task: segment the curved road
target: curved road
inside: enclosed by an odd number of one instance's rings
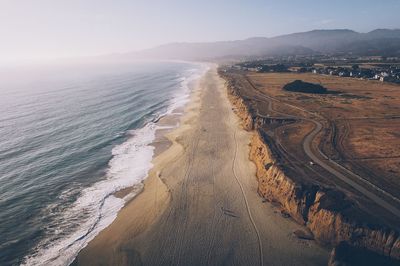
[[[273,97],[266,95],[261,91],[250,81],[248,77],[245,77],[246,80],[259,95],[268,101],[268,109],[279,114],[284,115],[288,118],[294,118],[307,121],[314,123],[315,127],[303,140],[303,150],[312,161],[317,164],[336,177],[352,187],[377,204],[390,212],[400,218],[400,209],[395,206],[383,198],[379,196],[376,192],[380,193],[400,204],[400,199],[383,190],[370,182],[330,159],[318,149],[319,154],[326,159],[329,163],[320,159],[314,152],[312,148],[312,143],[317,134],[322,130],[323,126],[319,121],[312,119],[307,119],[273,110],[272,105],[272,101],[274,101],[310,114],[317,117],[320,117],[320,115],[291,104],[283,102]],[[368,189],[354,181],[354,178],[362,182],[371,189]],[[328,164],[334,165],[342,170],[341,172]]]
[[[352,180],[352,179],[330,166],[313,153],[312,146],[312,142],[316,135],[321,131],[322,127],[321,123],[317,121],[313,120],[309,120],[316,125],[313,130],[306,137],[303,141],[303,148],[305,152],[314,163],[316,163],[327,171],[346,183],[382,207],[383,207],[400,218],[400,210],[371,191],[365,188]],[[382,193],[396,201],[400,201],[390,194],[378,187],[369,182],[347,169],[346,169],[352,176],[358,179],[363,182],[367,185],[371,186],[372,189],[377,190]],[[337,165],[342,168],[344,167],[334,162],[328,158],[329,162]]]

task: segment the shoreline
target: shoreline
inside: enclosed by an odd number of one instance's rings
[[[154,167],[154,160],[161,154],[167,150],[173,145],[173,141],[170,140],[167,135],[177,129],[182,118],[183,111],[189,103],[188,103],[183,106],[176,109],[170,114],[165,115],[161,117],[155,122],[154,122],[157,127],[155,131],[155,139],[147,146],[151,146],[154,148],[153,155],[151,162],[153,166],[149,171],[148,175]],[[113,195],[118,198],[126,200],[126,202],[123,208],[132,200],[142,192],[144,188],[144,184],[147,177],[141,183],[116,191]],[[192,84],[191,92],[189,94],[189,99],[196,86],[195,84]],[[198,83],[197,79],[194,83]]]
[[[136,264],[159,264],[165,262],[205,263],[211,261],[220,262],[225,256],[217,252],[226,253],[233,248],[234,255],[230,260],[243,264],[251,261],[258,265],[259,258],[282,263],[299,261],[312,265],[325,265],[328,259],[327,251],[311,242],[297,239],[292,232],[303,228],[288,219],[283,218],[273,205],[266,205],[257,194],[254,164],[248,159],[250,134],[241,128],[238,120],[227,98],[226,88],[213,67],[199,80],[198,87],[194,89],[179,126],[165,135],[172,144],[165,144],[165,140],[155,145],[170,145],[164,151],[159,147],[160,153],[153,158],[153,167],[144,183],[144,190],[121,209],[113,223],[97,235],[78,255],[72,265],[98,264],[102,263],[123,265]],[[259,237],[259,249],[255,245],[255,228]],[[216,249],[206,250],[208,245],[218,245]],[[237,230],[246,230],[247,234],[236,234]],[[207,137],[204,141],[195,139]],[[214,224],[216,218],[221,221]],[[233,244],[240,243],[240,247]],[[232,179],[234,174],[237,180]]]
[[[156,127],[154,140],[148,145],[154,148],[153,152],[153,156],[151,162],[153,166],[148,172],[147,177],[141,183],[116,191],[113,195],[118,198],[126,200],[126,202],[123,207],[124,208],[129,202],[135,198],[143,191],[145,182],[149,177],[150,173],[153,169],[158,156],[168,150],[174,143],[168,135],[178,129],[182,120],[186,110],[192,101],[192,98],[199,85],[198,84],[201,79],[205,74],[204,73],[195,79],[190,81],[187,85],[189,90],[188,96],[189,100],[184,105],[172,110],[168,113],[163,115],[153,122]]]
[[[137,185],[117,191],[114,195],[117,197],[126,199],[132,192],[136,193],[128,199],[122,209],[118,212],[117,217],[109,226],[105,228],[83,248],[81,250],[70,265],[77,265],[77,260],[80,254],[83,253],[87,246],[92,244],[96,245],[96,240],[102,234],[108,234],[103,232],[107,231],[113,224],[117,224],[119,219],[126,220],[128,211],[136,211],[138,214],[137,221],[138,226],[134,231],[137,235],[143,228],[144,224],[148,224],[157,217],[154,217],[164,209],[170,199],[170,193],[162,179],[162,167],[178,156],[181,151],[182,147],[175,139],[186,130],[188,121],[195,115],[195,109],[198,108],[200,93],[199,84],[200,80],[204,77],[205,73],[198,78],[189,86],[190,90],[188,103],[169,114],[162,117],[155,123],[159,126],[166,127],[157,129],[155,138],[150,145],[154,147],[154,152],[152,161],[153,167],[149,170],[147,178],[142,182],[142,188],[135,192]],[[147,202],[153,192],[156,195],[153,208],[157,211],[154,213],[150,213],[146,219],[142,220],[139,216],[146,216],[142,203]],[[175,126],[171,126],[171,120],[179,124]],[[149,205],[144,205],[150,207]]]
[[[62,265],[71,263],[80,251],[84,247],[102,231],[111,224],[118,214],[120,210],[140,194],[143,189],[143,183],[153,165],[153,160],[170,146],[171,142],[163,135],[177,127],[183,112],[183,107],[189,103],[194,86],[205,71],[208,65],[195,62],[187,62],[181,65],[168,64],[153,68],[153,64],[148,70],[129,73],[129,84],[136,84],[134,89],[128,91],[129,97],[116,97],[115,103],[111,100],[106,100],[112,107],[117,106],[114,111],[104,110],[104,114],[94,117],[99,118],[110,117],[109,112],[118,116],[110,123],[106,120],[97,120],[107,125],[102,127],[104,135],[99,134],[85,142],[90,147],[91,155],[96,163],[91,169],[96,173],[91,181],[91,175],[83,187],[73,181],[67,189],[62,189],[60,196],[50,203],[43,209],[43,213],[51,218],[48,222],[50,230],[44,230],[42,235],[35,238],[35,243],[20,244],[28,247],[18,259],[23,264],[44,264],[49,263]],[[120,79],[112,79],[117,85],[112,87],[119,92]],[[91,152],[98,152],[102,160],[97,160],[96,153]],[[72,176],[79,171],[75,167]],[[80,160],[82,164],[88,165],[85,160]],[[60,208],[56,207],[60,203]]]

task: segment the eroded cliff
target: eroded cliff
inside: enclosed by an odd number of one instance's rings
[[[308,227],[313,234],[316,241],[333,247],[344,241],[352,246],[369,250],[395,259],[400,260],[400,237],[398,232],[390,229],[381,224],[375,224],[356,218],[369,216],[341,191],[318,184],[290,176],[285,171],[275,156],[273,147],[274,141],[263,130],[260,126],[260,118],[246,99],[241,97],[235,88],[235,83],[230,79],[227,83],[228,96],[236,113],[241,119],[243,127],[247,130],[253,130],[254,134],[251,143],[250,159],[257,165],[258,192],[261,196],[270,201],[279,203],[284,211],[292,217],[295,221]]]

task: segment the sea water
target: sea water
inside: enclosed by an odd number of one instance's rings
[[[137,194],[150,168],[154,147],[150,145],[155,137],[158,119],[185,105],[189,101],[190,88],[189,84],[200,77],[207,69],[206,65],[181,62],[140,62],[142,63],[72,65],[52,67],[7,69],[0,72],[0,265],[69,265],[81,249],[103,229],[111,223],[126,201],[113,195],[117,191],[134,185]]]

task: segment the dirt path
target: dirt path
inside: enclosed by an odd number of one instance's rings
[[[111,226],[105,230],[81,252],[76,263],[84,265],[272,265],[326,265],[329,253],[312,242],[297,240],[291,232],[302,227],[289,220],[284,218],[268,203],[263,203],[257,192],[257,182],[255,178],[255,167],[248,158],[251,133],[242,130],[227,99],[224,85],[213,67],[206,75],[201,83],[197,103],[191,105],[178,132],[171,135],[176,143],[165,153],[169,156],[155,165],[153,172],[158,172],[157,176],[151,175],[143,193],[124,208]],[[158,181],[160,176],[164,184]]]

